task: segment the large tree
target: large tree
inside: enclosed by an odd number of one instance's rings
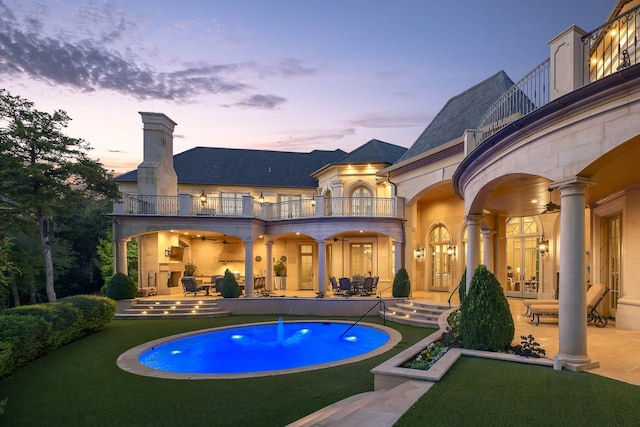
[[[33,103],[19,96],[14,96],[4,89],[0,89],[0,209],[26,217],[38,225],[46,275],[46,292],[49,301],[56,301],[52,253],[54,218],[66,209],[77,205],[88,199],[102,199],[115,200],[118,196],[117,187],[110,173],[97,161],[88,157],[90,146],[86,141],[65,135],[64,131],[70,119],[66,112],[59,110],[49,113],[36,110]]]

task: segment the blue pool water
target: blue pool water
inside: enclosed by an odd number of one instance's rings
[[[343,335],[350,325],[344,323],[322,322],[281,322],[276,323],[249,325],[213,331],[191,336],[155,346],[139,355],[139,362],[148,367],[159,370],[184,373],[218,374],[258,372],[290,369],[332,362],[365,354],[385,344],[391,338],[384,331],[368,326],[356,325]]]

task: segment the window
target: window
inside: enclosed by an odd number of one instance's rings
[[[352,191],[351,196],[351,214],[354,216],[371,216],[373,203],[372,198],[372,193],[367,187],[363,186],[358,186]]]

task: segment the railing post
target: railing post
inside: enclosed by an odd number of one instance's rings
[[[243,195],[242,198],[242,216],[253,216],[253,197],[249,195]]]
[[[556,99],[581,87],[586,83],[585,78],[585,67],[587,67],[582,39],[586,32],[575,25],[569,28],[549,42],[550,52],[550,100]]]
[[[315,197],[316,202],[315,211],[315,215],[316,217],[320,217],[324,216],[325,208],[324,209],[325,201],[325,197],[321,195],[319,195]]]

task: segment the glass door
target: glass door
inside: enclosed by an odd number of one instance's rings
[[[605,300],[606,307],[605,314],[615,318],[617,310],[617,302],[620,297],[620,270],[622,246],[621,241],[621,215],[619,214],[614,216],[601,219],[601,239],[600,258],[602,261],[600,275],[600,281],[606,285],[610,290]]]
[[[313,251],[313,245],[309,244],[301,244],[300,247],[300,290],[314,290],[314,279],[313,281],[314,274]]]
[[[442,225],[437,225],[431,232],[429,238],[429,249],[431,256],[431,275],[430,290],[437,291],[450,291],[452,279],[451,274],[451,257],[446,253],[451,241],[448,229]]]
[[[532,298],[537,298],[539,286],[540,268],[540,254],[538,248],[538,239],[539,235],[537,223],[533,217],[524,217],[522,218],[512,218],[507,223],[507,252],[506,257],[507,261],[506,282],[506,295],[511,297]]]

